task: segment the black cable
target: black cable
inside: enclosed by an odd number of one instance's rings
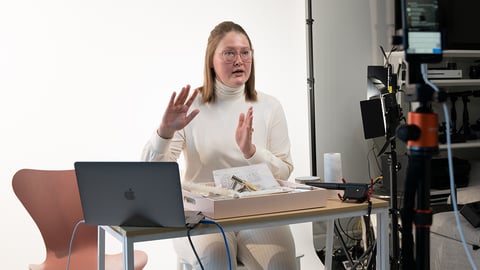
[[[333,224],[334,226],[334,230],[337,235],[337,236],[340,241],[342,250],[343,250],[347,258],[347,259],[352,266],[354,264],[353,259],[351,255],[347,249],[347,246],[339,230],[338,223],[340,222],[334,220]]]
[[[348,238],[354,241],[359,241],[362,239],[356,238],[355,237],[348,235],[350,234],[346,232],[342,225],[339,218],[338,220],[337,218],[339,228],[342,233]],[[347,227],[349,227],[348,224],[349,226],[350,222],[355,218],[351,217],[353,218],[350,218],[347,224]]]
[[[192,249],[202,270],[204,270],[204,267],[198,254],[191,239],[191,237],[190,233],[193,228],[194,227],[189,227],[187,231],[187,236]]]
[[[354,232],[358,229],[360,228],[361,230],[361,224],[359,227],[359,224],[358,217],[351,217],[347,223],[347,228],[350,228],[346,231],[349,231],[351,234],[352,236],[353,234],[352,239],[357,243],[362,240],[360,235],[360,238],[355,238],[354,235],[355,235]],[[353,221],[356,220],[355,224],[357,225],[350,226],[351,222]]]
[[[387,54],[383,47],[383,46],[379,45],[381,46],[379,46],[384,57],[386,64],[385,64],[386,66],[390,64],[390,57],[393,52],[397,50],[397,47],[395,46],[392,47],[388,54],[387,56]]]
[[[371,167],[369,155],[370,157],[371,153],[373,153],[373,157],[375,162],[377,166],[377,170],[380,172],[382,172],[382,169],[378,161],[377,154],[376,156],[375,149],[376,145],[373,145],[372,147],[367,154],[367,163],[369,178],[373,178],[371,176],[370,166]]]

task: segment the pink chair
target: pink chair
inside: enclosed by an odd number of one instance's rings
[[[46,258],[42,264],[29,264],[29,270],[65,270],[67,265],[69,246],[75,224],[84,219],[74,170],[43,170],[21,169],[13,177],[12,183],[14,192],[35,222],[39,229],[44,241],[46,249]],[[78,227],[74,239],[70,260],[70,270],[78,270],[97,269],[97,227],[82,223]],[[107,254],[105,261],[106,269],[110,270],[123,269],[122,260],[122,254]],[[146,252],[136,250],[134,256],[135,270],[140,270],[144,268],[148,259]]]

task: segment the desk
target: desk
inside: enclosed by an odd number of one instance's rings
[[[327,247],[325,260],[326,269],[331,269],[332,257],[333,235],[333,221],[338,218],[361,216],[366,215],[368,204],[364,203],[359,204],[343,202],[337,199],[329,199],[326,207],[267,214],[214,220],[222,226],[225,231],[235,231],[247,229],[321,221],[327,221]],[[133,255],[135,242],[149,241],[174,238],[187,236],[187,230],[183,228],[141,227],[98,226],[98,270],[105,270],[105,232],[110,233],[114,237],[123,243],[124,270],[133,270]],[[377,269],[389,269],[389,242],[388,230],[389,202],[380,199],[372,198],[372,214],[377,214],[377,254],[376,258],[377,264]],[[191,235],[207,234],[220,232],[217,226],[206,224],[200,224],[191,231]]]

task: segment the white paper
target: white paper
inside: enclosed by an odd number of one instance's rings
[[[232,188],[232,175],[234,175],[241,179],[246,181],[255,186],[260,190],[270,190],[279,189],[280,187],[279,183],[275,179],[273,175],[268,167],[265,163],[253,165],[248,166],[236,167],[218,170],[213,171],[214,182],[216,186],[220,186],[226,188]]]

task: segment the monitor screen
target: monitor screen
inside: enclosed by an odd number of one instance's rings
[[[480,50],[480,26],[478,16],[480,9],[480,0],[440,0],[440,10],[443,23],[444,41],[444,48],[448,50]]]
[[[480,27],[478,21],[478,15],[480,8],[480,0],[439,0],[439,4],[440,18],[444,50],[480,50]],[[394,21],[395,29],[397,32],[402,29],[402,21],[401,0],[395,0],[394,9]]]

